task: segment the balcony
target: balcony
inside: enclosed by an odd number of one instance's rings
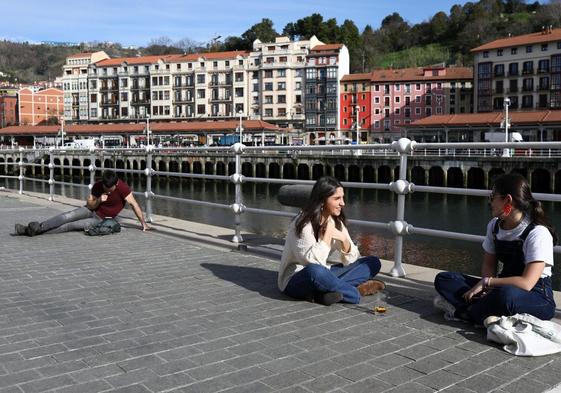
[[[535,90],[533,86],[522,86],[522,91],[525,92],[534,92]]]
[[[519,88],[517,87],[511,87],[507,89],[507,93],[517,93],[519,92]]]
[[[520,74],[518,70],[509,70],[508,75],[509,76],[519,76]]]
[[[546,91],[550,89],[550,88],[549,84],[541,84],[538,86],[538,90],[541,91]]]
[[[219,102],[231,102],[232,100],[232,96],[215,96],[217,97],[213,97],[209,98],[208,102],[210,103]]]
[[[115,99],[116,100],[102,100],[100,104],[100,106],[104,107],[105,106],[117,106],[119,105],[119,101]]]
[[[537,72],[540,74],[547,73],[549,73],[549,67],[541,67],[543,68],[538,68]]]
[[[533,68],[529,68],[527,69],[523,69],[522,74],[525,75],[529,75],[534,73]]]
[[[131,105],[146,105],[151,103],[150,99],[136,99],[131,101]]]
[[[186,98],[178,97],[180,98],[175,98],[173,101],[174,105],[176,103],[193,103],[194,101],[194,97],[184,97]]]

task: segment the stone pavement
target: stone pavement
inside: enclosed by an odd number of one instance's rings
[[[561,383],[561,359],[557,356],[518,358],[485,341],[484,332],[461,323],[448,323],[432,307],[426,285],[421,281],[385,278],[389,286],[383,295],[365,298],[362,304],[325,306],[290,300],[276,290],[276,268],[279,261],[253,252],[239,252],[220,240],[215,228],[205,235],[199,225],[182,222],[183,230],[170,231],[171,223],[162,222],[154,231],[143,233],[131,226],[118,235],[91,238],[79,233],[40,236],[33,238],[10,236],[15,223],[46,218],[68,207],[39,198],[0,191],[0,393],[15,392],[132,392],[348,392],[543,392]],[[386,314],[376,314],[371,310],[378,304],[388,307]]]

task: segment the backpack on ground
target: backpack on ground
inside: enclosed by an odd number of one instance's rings
[[[115,219],[111,218],[104,218],[101,222],[94,224],[90,226],[85,229],[85,234],[91,236],[100,236],[107,235],[120,232],[121,231],[121,227],[119,223]]]

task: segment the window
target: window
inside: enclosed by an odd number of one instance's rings
[[[487,58],[489,57],[489,53],[488,51],[484,51],[483,54],[483,58]]]
[[[511,55],[516,55],[517,53],[517,48],[511,48]]]
[[[277,98],[277,102],[282,104],[286,103],[286,96],[284,95],[279,95]]]
[[[197,89],[197,98],[200,99],[204,99],[205,97],[205,89]]]
[[[495,77],[505,76],[504,75],[504,64],[498,64],[494,66],[494,73]]]
[[[416,83],[415,85],[415,89],[416,91],[420,91],[421,89],[421,85],[420,83]]]
[[[545,73],[549,72],[549,59],[545,59],[543,60],[539,60],[538,65],[538,73]]]
[[[428,107],[429,108],[425,108],[425,115],[427,116],[431,116],[432,114],[432,108]]]
[[[200,84],[204,84],[205,82],[205,74],[197,74],[197,83]]]
[[[286,90],[286,82],[278,82],[277,89],[278,90]]]
[[[497,56],[503,56],[503,49],[497,49]]]
[[[273,78],[273,71],[271,70],[265,70],[264,75],[265,78]]]
[[[97,94],[91,94],[90,101],[92,103],[96,103],[97,101]]]
[[[125,102],[128,101],[128,93],[126,92],[122,92],[121,95],[121,101]]]
[[[266,108],[265,111],[265,117],[273,117],[273,109],[271,108]]]
[[[415,96],[415,103],[421,103],[421,96]]]
[[[273,84],[272,82],[268,82],[264,84],[264,90],[267,91],[272,91],[273,89]]]
[[[267,104],[272,104],[273,102],[273,96],[269,95],[268,95],[264,97],[264,103]]]
[[[509,75],[514,76],[518,75],[518,63],[510,63],[509,66]]]
[[[200,114],[201,115],[206,113],[206,110],[205,105],[197,105],[197,114]]]
[[[281,69],[277,70],[277,76],[280,77],[286,77],[286,69]]]
[[[543,43],[542,45],[541,43],[541,51],[547,51],[548,49],[548,45],[547,43]]]
[[[523,62],[523,69],[522,73],[525,74],[529,74],[533,73],[533,61],[527,61]]]
[[[527,47],[526,45],[526,53],[532,53],[533,50],[533,46],[532,45],[528,45]]]

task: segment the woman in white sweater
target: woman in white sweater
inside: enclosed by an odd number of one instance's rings
[[[314,185],[308,204],[290,224],[279,270],[278,285],[280,290],[291,297],[327,305],[342,301],[348,303],[359,303],[361,296],[367,296],[385,288],[385,284],[381,281],[371,279],[379,272],[381,265],[377,257],[361,257],[347,230],[344,212],[344,191],[340,182],[332,177],[322,177]]]

